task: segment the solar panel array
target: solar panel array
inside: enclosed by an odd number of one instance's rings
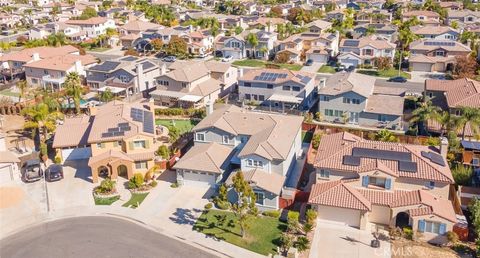
[[[311,78],[307,76],[303,76],[303,75],[298,74],[294,76],[300,79],[302,83],[306,84],[307,83],[311,80]]]
[[[102,138],[106,138],[120,136],[124,136],[126,131],[130,131],[131,129],[129,123],[119,123],[117,127],[107,129],[107,132],[103,133],[102,134]]]
[[[444,166],[446,165],[444,160],[442,156],[436,153],[429,151],[430,152],[422,151],[421,153],[422,157],[424,157],[428,159],[434,163],[439,165]]]
[[[143,110],[135,108],[131,108],[131,111],[130,116],[134,121],[139,122],[143,122]]]
[[[424,42],[424,45],[435,46],[455,46],[455,42],[447,42],[439,41],[441,42],[437,41],[428,41]]]
[[[106,61],[102,63],[91,68],[93,70],[101,71],[106,72],[110,71],[114,69],[120,65],[120,62],[108,61]]]
[[[153,117],[153,113],[148,111],[144,111],[143,119],[144,117],[143,124],[143,130],[144,132],[154,134]]]
[[[284,73],[277,73],[263,72],[259,75],[254,77],[254,80],[261,81],[268,81],[272,82],[276,80],[277,78],[282,79],[283,79],[287,78],[288,74]]]
[[[139,58],[132,56],[128,56],[123,58],[120,60],[125,61],[129,61],[129,62],[137,60]]]
[[[417,172],[417,163],[413,162],[403,161],[399,161],[398,166],[400,171],[409,172]]]
[[[398,168],[400,171],[411,172],[417,172],[417,163],[412,161],[412,157],[411,153],[407,152],[392,151],[386,150],[372,149],[366,148],[354,147],[352,150],[352,156],[343,156],[343,164],[346,165],[359,166],[361,158],[366,158],[386,160],[398,161]]]
[[[347,155],[343,157],[343,164],[346,165],[359,166],[360,164],[360,157],[349,156]]]
[[[345,40],[343,46],[352,47],[357,47],[359,45],[359,41],[357,40]]]

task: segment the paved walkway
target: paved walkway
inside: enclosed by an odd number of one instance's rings
[[[300,70],[304,72],[317,73],[317,71],[326,63],[314,62],[313,63],[311,66],[303,66]]]

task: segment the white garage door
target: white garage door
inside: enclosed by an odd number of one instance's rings
[[[370,222],[379,224],[388,225],[389,225],[390,221],[390,208],[389,208],[385,206],[372,205],[372,210],[369,215],[368,217]]]
[[[339,62],[343,65],[347,67],[348,67],[352,66],[357,67],[357,66],[359,63],[360,62],[356,59],[346,58],[342,59],[340,59]]]
[[[414,71],[418,71],[431,72],[432,70],[432,64],[424,63],[412,63],[412,70]]]
[[[62,157],[64,161],[71,160],[76,160],[87,159],[91,157],[91,148],[89,147],[86,147],[82,148],[76,148],[66,149],[62,149]]]
[[[337,222],[354,227],[360,227],[360,211],[351,209],[340,208],[328,206],[324,206],[320,205],[318,209],[318,215],[319,219]]]
[[[194,172],[196,171],[190,172],[186,172],[185,170],[183,179],[184,181],[184,185],[189,185],[207,187],[213,186],[216,183],[215,176],[211,174],[200,172]]]

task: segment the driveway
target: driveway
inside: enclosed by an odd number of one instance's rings
[[[381,246],[379,249],[370,247],[370,242],[373,238],[373,237],[370,231],[356,229],[354,228],[332,222],[319,221],[318,220],[309,258],[328,258],[333,257],[340,258],[363,257],[377,258],[384,257],[390,257],[390,243],[381,240]]]
[[[301,69],[301,71],[306,72],[308,72],[316,74],[317,72],[325,63],[316,62],[312,62],[314,63],[310,66],[303,66]]]
[[[416,82],[425,83],[423,82],[427,79],[434,79],[445,80],[445,73],[435,72],[426,72],[412,71],[411,73],[410,71],[411,77],[412,78],[408,80],[412,82]]]

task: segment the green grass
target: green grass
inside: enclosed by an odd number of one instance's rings
[[[118,196],[115,196],[106,198],[102,198],[96,197],[94,195],[94,199],[95,205],[110,205],[115,202],[119,200],[120,198],[119,194]]]
[[[278,64],[267,62],[262,60],[254,59],[246,59],[242,60],[237,60],[232,63],[234,65],[239,66],[254,67],[261,68],[265,68],[267,64],[272,64],[277,65],[281,68],[282,68],[294,71],[299,71],[302,67],[302,65],[296,64]]]
[[[197,123],[191,120],[177,120],[173,119],[176,128],[177,127],[179,130],[180,134],[183,134],[191,131],[192,129]],[[156,119],[155,123],[157,124],[155,125],[160,125],[168,127],[173,126],[172,119]]]
[[[136,208],[142,203],[149,193],[132,193],[132,195],[129,201],[122,205],[124,207],[129,207],[134,209]]]
[[[334,67],[326,65],[322,65],[324,66],[320,67],[318,71],[316,72],[321,73],[332,73],[332,74],[336,72]]]
[[[236,222],[235,224],[236,218],[233,213],[224,211],[212,210],[208,210],[203,213],[197,221],[194,227],[194,229],[207,235],[212,236],[243,248],[265,255],[272,253],[276,253],[276,247],[279,241],[282,231],[286,229],[286,224],[281,222],[277,219],[268,217],[262,217],[250,218],[249,225],[246,235],[243,239],[240,232],[240,228]]]
[[[311,142],[313,135],[313,133],[309,131],[302,131],[302,142],[309,143]]]
[[[378,77],[382,77],[387,78],[394,77],[398,76],[398,70],[393,68],[389,68],[391,69],[383,70],[357,70],[357,72],[362,74],[374,76]],[[400,76],[401,76],[408,79],[412,78],[410,77],[412,76],[408,73],[401,71]]]
[[[21,94],[14,92],[13,93],[10,89],[7,89],[0,91],[0,95],[8,96],[13,97],[17,97]]]
[[[92,48],[88,49],[88,51],[99,52],[104,52],[111,49],[112,48],[105,48],[99,47],[97,48]]]

